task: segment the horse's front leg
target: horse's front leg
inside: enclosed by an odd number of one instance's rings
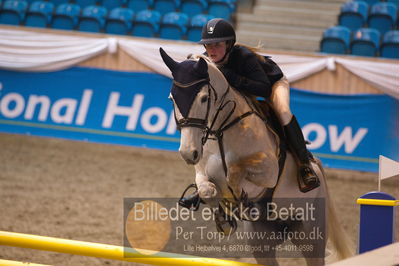
[[[275,186],[277,181],[278,173],[278,164],[277,159],[270,154],[263,152],[258,152],[245,157],[240,159],[235,162],[230,164],[228,170],[227,181],[230,188],[233,192],[236,198],[240,198],[244,187],[245,187],[245,183],[251,183],[256,186],[266,188]]]
[[[195,181],[197,185],[198,189],[199,196],[203,199],[208,199],[216,197],[217,193],[217,191],[216,187],[214,183],[210,182],[208,176],[206,176],[202,171],[198,171],[196,168],[196,176]]]
[[[242,195],[242,187],[241,183],[245,175],[245,169],[244,169],[240,166],[241,165],[237,163],[235,164],[230,165],[228,172],[227,179],[227,183],[231,191],[236,199],[239,199]]]

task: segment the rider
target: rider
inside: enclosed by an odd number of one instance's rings
[[[296,119],[292,114],[289,105],[289,84],[281,70],[274,61],[268,57],[264,57],[256,53],[255,49],[236,44],[236,36],[235,31],[231,24],[224,19],[216,18],[207,22],[202,29],[202,37],[199,43],[205,46],[206,55],[213,61],[224,75],[230,85],[238,90],[253,96],[259,96],[269,100],[271,105],[284,129],[285,136],[291,151],[293,152],[299,169],[299,174],[298,179],[299,187],[302,192],[307,192],[321,185],[318,178],[310,164],[310,154],[307,149],[301,129]],[[186,198],[189,202],[190,197]]]

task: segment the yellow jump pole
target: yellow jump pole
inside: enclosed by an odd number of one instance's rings
[[[3,266],[49,266],[51,265],[39,264],[27,262],[23,262],[8,260],[0,259],[0,265]]]
[[[135,249],[112,245],[72,240],[26,234],[2,231],[0,231],[0,245],[4,245],[18,247],[57,252],[108,259],[147,264],[156,265],[187,266],[187,265],[198,266],[212,265],[216,266],[244,266],[257,265],[255,264],[245,263],[218,259],[198,257],[171,253],[161,252],[156,253],[142,249]],[[152,255],[145,255],[147,254],[154,254]]]

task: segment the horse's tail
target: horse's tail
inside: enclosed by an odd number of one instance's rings
[[[337,212],[330,195],[327,184],[326,178],[325,178],[324,187],[326,195],[327,212],[328,238],[333,244],[338,256],[339,260],[351,257],[353,256],[353,245],[338,219]],[[318,159],[316,164],[318,164],[323,174],[323,176],[326,177],[325,173],[320,161]]]

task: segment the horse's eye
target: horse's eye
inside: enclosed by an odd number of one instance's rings
[[[208,97],[209,96],[205,95],[201,97],[201,103],[204,103],[208,101]]]

